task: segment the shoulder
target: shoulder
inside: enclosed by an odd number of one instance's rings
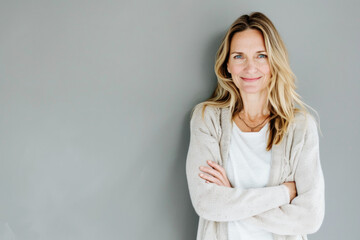
[[[302,135],[310,132],[314,133],[315,131],[317,134],[317,123],[313,115],[309,114],[311,113],[296,112],[295,115],[295,116],[291,124],[292,128],[291,128],[295,133],[300,134]]]
[[[208,132],[210,135],[215,136],[220,136],[221,128],[221,108],[214,106],[208,106],[210,105],[205,106],[204,103],[199,103],[193,108],[191,116],[190,124],[190,128],[194,131]]]
[[[297,112],[294,117],[289,126],[286,139],[286,145],[289,151],[297,151],[297,149],[302,149],[305,143],[308,146],[316,147],[319,142],[319,137],[317,128],[317,124],[314,117],[309,113]]]
[[[191,119],[202,119],[202,115],[204,112],[204,121],[208,121],[213,120],[219,117],[221,109],[221,108],[209,105],[205,106],[206,105],[202,102],[195,105],[192,110]]]

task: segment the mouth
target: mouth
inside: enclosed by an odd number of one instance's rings
[[[254,81],[255,81],[261,78],[262,77],[254,78],[245,78],[241,77],[242,80],[247,81],[251,81],[249,82]]]

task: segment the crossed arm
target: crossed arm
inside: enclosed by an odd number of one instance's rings
[[[281,235],[311,234],[319,230],[324,218],[325,212],[325,189],[324,178],[320,162],[319,147],[319,143],[317,129],[313,119],[309,118],[308,123],[308,127],[305,133],[304,140],[298,150],[292,153],[297,163],[294,176],[294,180],[296,185],[298,196],[294,198],[290,204],[283,205],[246,219],[244,221],[255,225],[268,231]]]
[[[251,223],[276,234],[288,235],[305,234],[314,233],[320,226],[324,216],[324,183],[319,159],[317,131],[315,125],[315,132],[312,123],[310,129],[306,132],[305,141],[295,157],[299,159],[294,177],[299,195],[289,205],[290,199],[287,187],[283,185],[269,187],[245,189],[226,187],[211,183],[207,183],[198,176],[200,172],[199,167],[206,165],[206,160],[210,160],[214,162],[221,162],[219,143],[216,138],[216,133],[215,128],[204,123],[201,118],[201,111],[196,109],[190,122],[191,131],[189,148],[186,163],[186,172],[191,200],[197,214],[205,219],[219,222],[224,221],[233,221],[242,220]],[[207,121],[213,123],[216,121]],[[205,116],[209,118],[213,116]]]

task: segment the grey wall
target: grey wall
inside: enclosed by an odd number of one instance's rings
[[[318,111],[323,135],[320,139],[321,157],[326,184],[326,216],[321,230],[308,239],[355,239],[358,231],[360,210],[357,206],[359,195],[359,122],[359,62],[360,50],[359,15],[360,5],[358,1],[220,1],[214,0],[192,1],[145,0],[131,1],[39,1],[0,0],[0,240],[15,240],[170,239],[195,239],[198,219],[191,205],[185,175],[185,161],[189,140],[189,116],[192,106],[210,96],[216,83],[213,67],[215,53],[227,28],[240,15],[254,11],[262,11],[274,22],[288,47],[292,68],[298,79],[298,90],[304,101]]]

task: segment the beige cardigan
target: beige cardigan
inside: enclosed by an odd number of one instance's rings
[[[242,220],[255,225],[263,229],[273,233],[274,240],[283,240],[308,239],[306,235],[316,232],[320,227],[323,221],[325,212],[325,190],[323,173],[321,167],[319,149],[319,139],[315,119],[310,115],[306,118],[302,113],[296,113],[294,122],[289,125],[288,132],[281,143],[272,147],[272,159],[269,182],[264,188],[252,188],[244,190],[220,186],[213,183],[205,183],[205,180],[199,177],[199,166],[208,166],[206,160],[212,160],[223,166],[227,160],[232,126],[231,113],[229,107],[219,108],[207,106],[205,112],[205,122],[201,118],[201,111],[202,103],[196,105],[190,121],[190,142],[186,162],[186,175],[192,204],[199,217],[197,240],[228,240],[227,231],[227,221]],[[286,186],[281,184],[287,181],[295,181],[298,196],[290,202],[289,192]]]

